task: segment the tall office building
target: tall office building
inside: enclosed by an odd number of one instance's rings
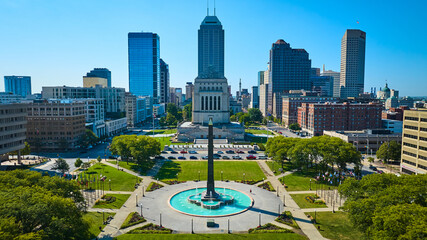
[[[427,173],[427,109],[420,109],[416,110],[404,110],[403,131],[402,138],[401,171],[405,173],[412,174],[423,174]]]
[[[129,78],[129,91],[136,96],[148,96],[152,97],[154,103],[158,103],[160,99],[160,39],[157,34],[148,32],[132,32],[128,34],[128,44]]]
[[[341,55],[340,78],[340,98],[357,97],[364,92],[364,83],[365,61],[365,53],[366,37],[366,33],[360,30],[348,29],[345,33],[341,41]]]
[[[291,90],[305,90],[310,91],[311,89],[310,75],[311,69],[311,61],[309,58],[309,54],[303,49],[292,49],[288,43],[281,39],[280,39],[273,43],[270,52],[270,64],[268,76],[269,77],[268,88],[268,111],[273,114],[273,109],[279,109],[276,113],[276,118],[281,118],[282,106],[281,93],[285,93]],[[273,101],[277,105],[273,107]],[[278,98],[273,100],[273,97]]]
[[[32,94],[31,91],[31,77],[29,76],[4,76],[5,90],[5,92],[11,92],[11,93],[25,97]]]
[[[252,86],[251,103],[250,108],[259,108],[259,87],[257,86]]]
[[[24,143],[26,139],[27,112],[27,105],[25,104],[14,103],[14,104],[0,104],[0,162],[4,160],[8,160],[8,156],[7,153],[23,149],[25,147]]]
[[[169,92],[170,81],[169,70],[169,65],[164,62],[163,59],[160,59],[160,96],[159,103],[166,103],[168,102]]]
[[[216,16],[206,16],[202,23],[198,32],[198,79],[220,79],[225,78],[224,75],[224,31],[221,23]]]
[[[194,90],[194,86],[192,82],[188,82],[186,83],[186,87],[185,100],[193,99],[192,98]]]
[[[94,68],[94,69],[87,73],[86,76],[83,77],[83,79],[88,78],[102,78],[107,80],[107,85],[105,86],[111,87],[111,71],[106,68]]]
[[[337,72],[330,70],[325,71],[325,67],[323,65],[323,70],[320,76],[329,76],[333,78],[333,97],[340,97],[340,72]]]

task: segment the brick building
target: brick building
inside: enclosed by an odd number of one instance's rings
[[[84,102],[80,102],[67,100],[60,100],[48,101],[43,101],[30,103],[27,108],[28,117],[27,132],[27,140],[32,147],[37,151],[62,150],[74,149],[78,145],[78,141],[85,131],[85,106]]]
[[[381,121],[382,105],[377,103],[357,103],[355,104],[346,102],[344,103],[302,103],[301,107],[298,108],[298,122],[303,130],[314,136],[322,135],[324,130],[332,131],[331,130],[337,131],[340,130],[345,131],[381,128]]]
[[[397,108],[390,108],[389,110],[385,111],[382,112],[382,119],[386,119],[393,120],[403,121],[403,115],[405,110],[409,110],[409,107],[407,106],[401,106]]]

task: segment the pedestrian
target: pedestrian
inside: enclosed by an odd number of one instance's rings
[[[250,188],[250,193],[252,193],[252,190]]]

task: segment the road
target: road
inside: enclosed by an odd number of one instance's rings
[[[288,137],[294,137],[292,138],[301,137],[297,135],[289,130],[290,129],[285,128],[282,126],[273,122],[272,123],[268,123],[267,126],[268,129],[274,131],[278,133],[278,132],[282,132],[281,136],[282,135]]]

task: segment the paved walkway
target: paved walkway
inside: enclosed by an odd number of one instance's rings
[[[280,198],[285,201],[285,211],[291,211],[294,218],[297,223],[303,232],[309,239],[316,240],[326,239],[319,232],[307,217],[303,210],[301,209],[291,197],[290,195],[283,186],[278,179],[278,176],[274,176],[274,174],[268,166],[265,161],[257,161],[261,168],[269,173],[267,180],[273,185],[274,189],[278,189]]]

